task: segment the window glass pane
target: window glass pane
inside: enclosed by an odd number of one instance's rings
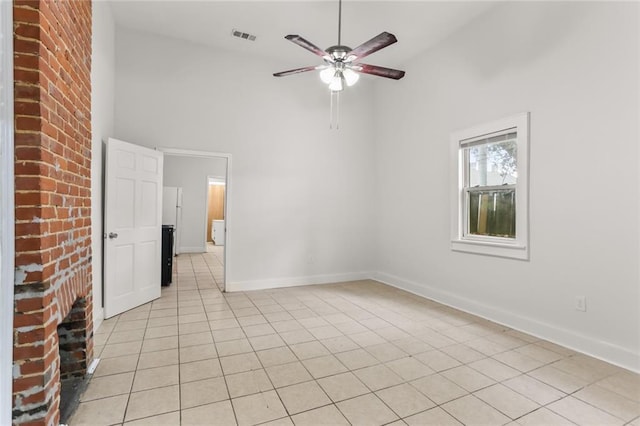
[[[511,188],[510,189],[485,191],[481,190],[468,190],[468,233],[471,235],[477,235],[510,238],[515,238],[516,221],[515,196],[515,189]]]
[[[507,141],[471,146],[464,148],[467,165],[468,175],[468,187],[485,186],[491,186],[517,183],[517,146],[515,138]]]

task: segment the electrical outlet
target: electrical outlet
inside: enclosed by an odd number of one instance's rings
[[[586,296],[576,296],[575,307],[576,310],[579,311],[586,312],[587,308],[586,303]]]

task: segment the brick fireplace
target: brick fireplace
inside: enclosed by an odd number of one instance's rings
[[[28,425],[57,425],[60,419],[59,410],[62,379],[84,375],[93,355],[91,240],[91,81],[91,32],[92,18],[90,1],[14,0],[15,213],[15,275],[13,375],[13,423]]]

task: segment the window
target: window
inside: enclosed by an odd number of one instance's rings
[[[528,260],[528,128],[529,114],[522,114],[460,131],[452,134],[451,161],[454,175],[452,179],[453,200],[452,205],[452,250],[461,251]]]

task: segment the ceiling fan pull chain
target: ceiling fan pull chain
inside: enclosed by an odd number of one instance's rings
[[[336,92],[336,114],[335,118],[336,122],[336,130],[339,130],[339,115],[340,109],[339,104],[340,106],[340,92]]]
[[[330,97],[330,114],[329,129],[331,130],[333,127],[333,92],[331,91],[329,91]]]
[[[330,91],[330,121],[329,128],[332,129],[339,130],[339,104],[340,92],[334,91]],[[335,102],[333,101],[335,96]],[[335,103],[335,108],[334,106]]]

